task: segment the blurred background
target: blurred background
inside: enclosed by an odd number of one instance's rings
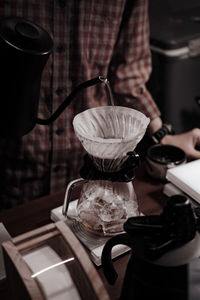
[[[150,32],[150,39],[152,55],[153,69],[150,79],[147,85],[162,113],[164,121],[172,124],[177,133],[189,130],[195,127],[200,127],[200,78],[199,74],[200,70],[200,0],[170,0],[162,1],[162,6],[160,0],[149,0]]]

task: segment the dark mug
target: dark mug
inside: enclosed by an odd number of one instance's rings
[[[168,169],[175,167],[182,164],[186,163],[187,161],[186,155],[184,151],[178,147],[170,145],[155,144],[157,145],[153,145],[148,148],[145,160],[145,168],[147,172],[151,177],[162,180],[162,181],[166,181],[166,174]]]

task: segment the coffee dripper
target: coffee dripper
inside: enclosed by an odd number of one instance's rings
[[[138,163],[138,155],[133,151],[143,136],[149,123],[149,119],[139,111],[125,107],[112,105],[93,108],[84,111],[75,116],[73,123],[75,133],[87,153],[85,156],[84,165],[80,172],[81,177],[70,182],[67,188],[63,208],[63,215],[67,216],[68,207],[73,188],[79,184],[83,185],[81,191],[77,206],[77,220],[87,229],[106,236],[115,234],[123,231],[123,224],[129,217],[140,215],[137,200],[132,181],[134,177],[134,169]]]

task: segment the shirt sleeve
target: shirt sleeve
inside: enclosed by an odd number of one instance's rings
[[[149,78],[151,71],[151,55],[149,41],[149,31],[148,8],[148,0],[136,0],[134,1],[127,1],[121,26],[119,31],[118,40],[116,44],[112,61],[110,67],[110,81],[112,82],[113,92],[118,105],[128,106],[139,110],[152,119],[160,116],[160,112],[150,93],[149,92],[146,87],[146,83]]]

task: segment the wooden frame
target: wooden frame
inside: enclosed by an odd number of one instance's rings
[[[82,245],[69,228],[62,220],[56,223],[52,223],[18,236],[10,240],[3,243],[2,246],[4,253],[7,276],[12,290],[14,291],[13,298],[21,300],[23,296],[27,299],[46,299],[44,294],[37,281],[31,277],[32,273],[29,267],[26,263],[21,254],[21,250],[25,252],[43,244],[49,240],[60,235],[61,235],[64,240],[83,270],[93,294],[97,300],[106,300],[110,299],[109,296],[101,279],[89,257]],[[79,278],[80,282],[81,278]]]

